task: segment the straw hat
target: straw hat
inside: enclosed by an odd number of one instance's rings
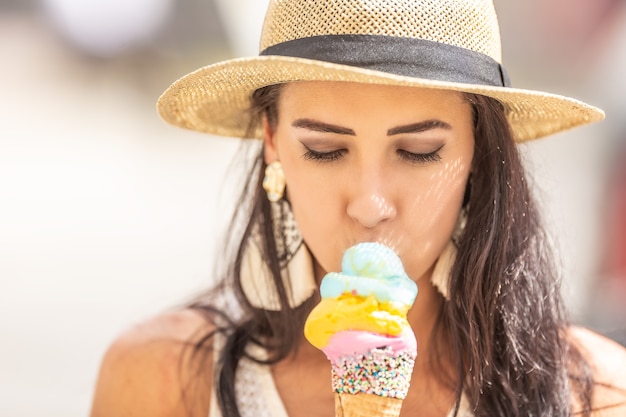
[[[251,93],[258,88],[273,84],[302,81],[339,81],[445,89],[491,96],[503,103],[517,142],[526,141],[603,119],[605,114],[599,109],[574,99],[542,92],[511,88],[501,62],[501,48],[498,22],[492,0],[270,0],[261,37],[259,56],[230,60],[201,68],[183,77],[170,86],[159,99],[157,105],[159,113],[167,122],[184,128],[223,136],[244,137],[250,125],[249,102]],[[261,132],[257,125],[254,137],[261,138]]]

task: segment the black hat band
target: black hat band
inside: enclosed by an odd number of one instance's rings
[[[274,55],[304,58],[351,66],[405,76],[449,82],[506,87],[510,86],[509,78],[504,68],[496,61],[487,55],[464,48],[433,41],[412,38],[377,35],[325,35],[296,39],[271,46],[260,53],[265,56]]]

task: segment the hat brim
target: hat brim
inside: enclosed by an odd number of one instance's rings
[[[480,94],[494,98],[503,104],[516,141],[524,142],[604,119],[604,113],[601,109],[572,98],[538,91],[501,87],[447,82],[403,76],[356,67],[300,58],[277,56],[259,56],[231,60],[203,67],[177,80],[158,98],[157,109],[161,117],[170,124],[192,130],[222,136],[242,138],[261,138],[261,126],[251,126],[249,107],[251,94],[257,89],[268,85],[304,81],[337,81],[441,89]]]

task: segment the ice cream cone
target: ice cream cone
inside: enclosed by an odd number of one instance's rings
[[[330,272],[323,278],[320,289],[322,299],[310,314],[305,324],[304,332],[308,341],[323,351],[331,363],[331,385],[335,395],[336,417],[397,417],[409,388],[417,351],[417,342],[407,319],[407,313],[417,294],[416,284],[406,275],[401,260],[391,249],[377,243],[367,242],[350,247],[344,254],[341,273]]]
[[[403,400],[397,398],[387,397],[371,394],[366,394],[362,393],[353,395],[351,394],[341,394],[335,393],[335,417],[399,417]]]

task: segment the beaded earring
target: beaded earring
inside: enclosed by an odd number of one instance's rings
[[[317,287],[314,277],[312,260],[308,249],[299,231],[289,203],[284,199],[285,183],[284,175],[279,161],[275,161],[266,168],[263,183],[271,207],[273,230],[273,237],[276,245],[281,274],[282,282],[288,297],[289,307],[296,308],[313,295]],[[260,249],[261,243],[261,232],[258,223],[252,231],[242,259],[241,280],[242,289],[248,300],[255,308],[273,311],[277,311],[281,308],[279,296],[272,280],[272,275]]]

